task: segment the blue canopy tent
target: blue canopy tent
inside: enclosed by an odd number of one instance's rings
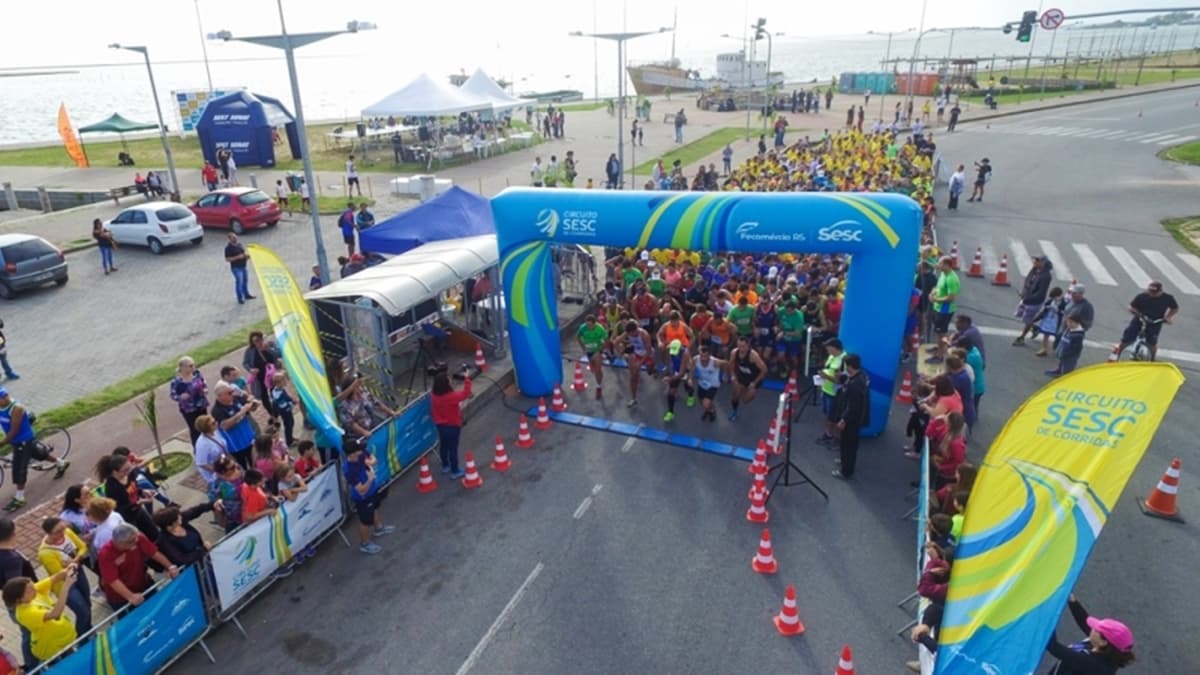
[[[273,131],[276,127],[284,127],[284,134],[292,159],[300,159],[299,139],[293,115],[276,99],[243,91],[239,91],[210,100],[196,125],[197,132],[204,158],[215,165],[218,148],[229,147],[237,166],[254,166],[271,167],[276,165]]]
[[[360,233],[359,240],[362,250],[367,252],[396,255],[401,254],[428,242],[496,233],[490,200],[454,185],[449,190],[414,208],[382,221]]]

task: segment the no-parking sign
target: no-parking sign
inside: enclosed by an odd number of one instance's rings
[[[1052,8],[1045,11],[1041,16],[1039,20],[1040,26],[1046,30],[1054,30],[1061,26],[1065,19],[1065,15],[1062,10],[1056,8]]]

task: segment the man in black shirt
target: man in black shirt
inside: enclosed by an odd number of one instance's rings
[[[837,461],[838,465],[833,471],[833,476],[842,479],[849,479],[854,475],[861,428],[869,425],[870,393],[868,377],[862,369],[861,356],[849,352],[842,361],[846,378],[839,396],[839,408],[836,425],[839,432],[839,443],[840,457]]]
[[[231,232],[228,236],[228,241],[224,253],[225,260],[230,264],[231,271],[235,280],[235,289],[238,304],[244,304],[245,300],[256,298],[248,293],[248,276],[247,263],[249,258],[244,247],[238,240],[237,235]]]
[[[1142,329],[1142,318],[1148,321],[1145,327],[1145,342],[1150,351],[1150,359],[1154,361],[1157,351],[1157,340],[1163,324],[1170,324],[1181,308],[1173,296],[1164,292],[1162,282],[1155,280],[1150,282],[1146,291],[1136,295],[1128,308],[1133,317],[1123,333],[1121,341],[1110,354],[1108,361],[1117,361],[1122,351],[1136,340]]]
[[[982,201],[984,193],[984,187],[990,177],[992,171],[992,167],[988,158],[984,158],[979,162],[975,163],[977,174],[972,195],[968,200],[968,202]]]

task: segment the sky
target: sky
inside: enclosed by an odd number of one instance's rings
[[[906,30],[920,24],[922,4],[919,0],[857,0],[852,3],[783,3],[776,0],[692,0],[678,3],[617,0],[560,0],[554,3],[462,0],[452,3],[374,0],[328,3],[317,0],[282,0],[289,32],[336,30],[352,19],[375,22],[380,29],[355,36],[344,36],[304,48],[304,56],[346,55],[363,56],[363,68],[385,69],[387,60],[429,60],[431,69],[453,60],[486,63],[507,54],[535,55],[551,67],[558,50],[577,49],[578,39],[566,36],[571,31],[651,30],[672,24],[672,8],[679,4],[677,39],[680,46],[719,43],[722,32],[740,36],[747,18],[766,17],[770,28],[792,39]],[[276,0],[57,0],[44,6],[37,2],[5,2],[3,21],[7,29],[0,45],[0,68],[129,62],[140,58],[135,54],[106,49],[113,42],[148,46],[154,60],[200,59],[202,48],[196,10],[205,33],[225,29],[237,35],[278,34],[280,26]],[[1023,11],[1038,8],[1031,0],[927,0],[925,28],[992,25],[1019,20]],[[250,45],[207,42],[209,59],[231,59],[275,56],[268,50]],[[652,36],[630,44],[630,59],[657,58],[670,51],[670,36]],[[1137,5],[1130,0],[1091,0],[1085,5],[1057,4],[1066,14],[1114,10]]]

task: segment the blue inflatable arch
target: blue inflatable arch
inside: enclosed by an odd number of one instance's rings
[[[550,245],[565,244],[744,252],[845,253],[853,256],[845,287],[845,303],[839,332],[847,351],[860,354],[872,385],[871,422],[863,433],[876,436],[885,426],[888,417],[923,222],[921,208],[908,197],[892,194],[860,193],[658,192],[511,188],[492,199],[517,385],[526,396],[547,396],[564,377]]]

